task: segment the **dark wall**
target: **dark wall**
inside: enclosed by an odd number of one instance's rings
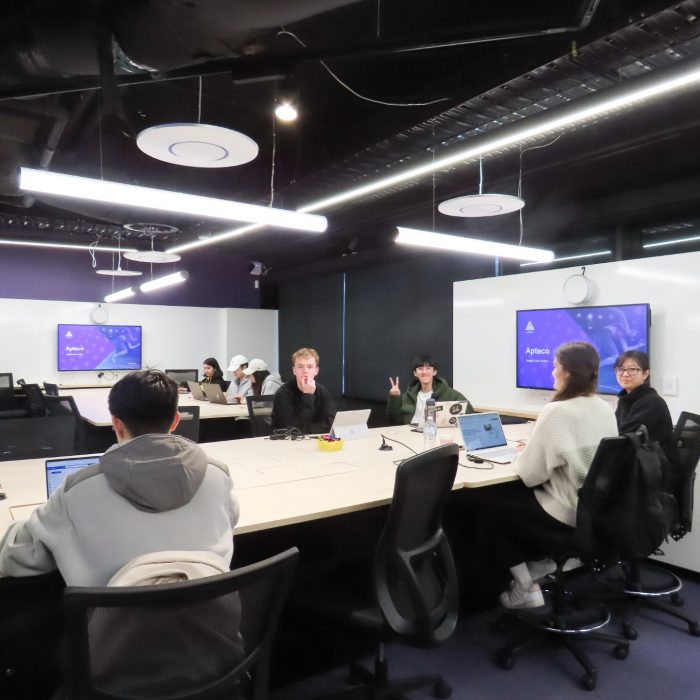
[[[354,398],[384,400],[389,389],[388,376],[399,376],[402,391],[411,380],[410,359],[417,353],[433,354],[439,365],[439,371],[451,384],[453,345],[453,281],[491,276],[494,272],[493,260],[426,254],[345,273],[345,395]],[[301,343],[322,348],[322,380],[336,396],[341,394],[343,333],[343,274],[339,273],[310,281],[288,283],[279,287],[280,362],[284,374],[285,360]]]
[[[35,248],[15,248],[2,246],[0,250],[0,298],[35,299],[96,302],[112,291],[112,276],[97,275],[92,267],[91,257],[87,251],[65,251]],[[184,254],[179,264],[153,265],[154,277],[166,275],[179,269],[189,270],[190,278],[183,284],[145,294],[139,292],[124,303],[184,306],[260,308],[260,292],[254,288],[254,279],[248,274],[248,261],[207,249]],[[137,263],[128,263],[134,269],[143,270],[143,277],[114,277],[114,290],[138,284],[151,278],[149,266]],[[112,268],[112,255],[107,253],[97,253],[98,268]],[[128,261],[122,261],[122,267],[126,269]]]

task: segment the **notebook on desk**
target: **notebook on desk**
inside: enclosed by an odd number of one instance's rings
[[[468,414],[469,408],[469,401],[439,401],[435,403],[436,413],[436,426],[439,428],[453,428],[457,427],[457,416]],[[421,431],[425,421],[425,415],[422,415],[417,426],[418,430]]]
[[[194,381],[188,381],[187,384],[193,398],[194,399],[200,401],[206,401],[208,400],[199,383]]]
[[[238,405],[238,402],[234,401],[228,401],[225,394],[219,384],[204,384],[202,387],[204,393],[209,402],[226,405]]]
[[[465,453],[496,463],[503,464],[510,463],[518,451],[517,447],[508,445],[498,413],[474,413],[458,416],[457,419],[464,444]]]

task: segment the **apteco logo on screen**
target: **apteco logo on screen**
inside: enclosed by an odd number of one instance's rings
[[[529,333],[533,333],[535,330],[535,328],[532,322],[533,321],[528,321],[527,325],[525,327],[525,332]]]
[[[549,355],[550,351],[549,348],[533,348],[527,347],[525,353],[527,355]]]
[[[66,332],[64,337],[68,338],[72,338],[73,336],[72,332],[70,330],[66,331]]]

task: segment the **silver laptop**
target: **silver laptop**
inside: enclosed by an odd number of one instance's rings
[[[335,437],[348,440],[361,438],[368,436],[368,428],[367,423],[370,415],[371,409],[359,409],[361,410],[342,411],[336,412],[330,434]]]
[[[466,415],[460,415],[457,419],[463,440],[465,452],[469,455],[497,463],[510,463],[519,450],[514,446],[508,446],[503,429],[499,414],[494,412],[492,413],[474,413]]]
[[[228,401],[224,392],[219,384],[212,384],[208,383],[201,386],[205,395],[209,402],[226,405],[233,405],[238,403],[234,401]]]
[[[201,387],[199,383],[194,381],[188,381],[187,384],[190,391],[192,395],[193,399],[201,401],[207,401],[208,400]]]
[[[457,427],[457,416],[468,414],[469,408],[469,401],[439,401],[435,403],[436,411],[436,426],[439,428],[453,428]],[[425,420],[425,415],[423,414],[420,419],[417,428],[422,431]]]
[[[69,475],[89,466],[99,462],[101,455],[93,455],[89,456],[72,457],[56,459],[48,459],[45,463],[45,471],[47,498],[62,484]]]

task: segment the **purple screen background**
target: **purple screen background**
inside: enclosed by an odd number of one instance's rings
[[[136,370],[141,368],[141,326],[87,325],[60,324],[57,329],[58,371],[80,371],[105,369]]]
[[[649,304],[630,305],[527,310],[517,310],[516,315],[516,370],[518,388],[552,389],[553,383],[552,372],[555,349],[562,344],[575,341],[589,342],[597,349],[601,359],[598,392],[608,394],[616,394],[620,389],[614,374],[614,364],[620,353],[629,350],[649,351]]]

